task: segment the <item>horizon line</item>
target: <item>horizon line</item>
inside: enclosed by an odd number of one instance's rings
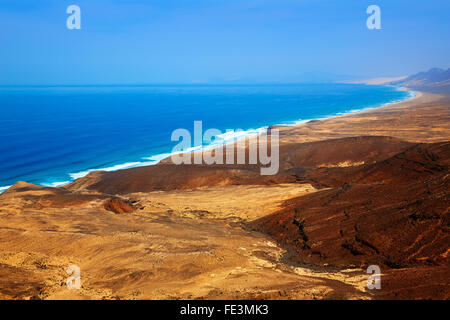
[[[340,80],[336,81],[316,81],[282,82],[253,82],[231,83],[184,83],[180,82],[166,83],[125,83],[121,84],[117,83],[113,84],[46,84],[0,84],[0,88],[17,88],[24,87],[34,88],[42,87],[40,88],[63,87],[140,87],[163,86],[239,86],[272,85],[288,85],[311,84],[362,84],[360,83],[348,83],[342,82],[346,80]]]

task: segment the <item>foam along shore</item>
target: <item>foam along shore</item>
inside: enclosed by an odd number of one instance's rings
[[[1,193],[11,187],[12,186],[3,186],[5,187],[0,187],[0,193]]]
[[[265,178],[248,166],[192,166],[188,168],[166,164],[103,173],[82,179],[64,188],[46,188],[20,183],[0,196],[0,236],[8,241],[0,242],[3,286],[0,290],[0,298],[9,299],[184,299],[448,299],[449,234],[438,230],[447,222],[450,158],[450,99],[426,93],[417,99],[371,110],[280,128],[280,175]],[[77,264],[85,275],[82,290],[69,290],[61,285],[68,265]],[[367,265],[378,264],[383,272],[382,290],[366,289]]]
[[[254,129],[240,130],[225,132],[217,136],[215,141],[207,145],[202,146],[196,146],[184,151],[184,153],[192,153],[200,151],[207,151],[236,142],[241,139],[246,139],[265,132],[269,127],[276,126],[284,126],[282,127],[297,126],[315,120],[324,120],[345,115],[349,115],[360,112],[372,110],[396,104],[397,103],[406,102],[421,96],[420,92],[410,90],[409,88],[391,86],[396,88],[396,90],[409,92],[408,96],[404,99],[391,101],[390,102],[359,109],[351,109],[347,111],[328,115],[321,117],[306,119],[301,119],[275,124]],[[53,187],[61,187],[71,183],[75,180],[84,177],[90,173],[96,171],[105,171],[110,172],[139,167],[155,165],[175,154],[179,154],[179,152],[171,152],[169,153],[164,153],[142,158],[138,161],[122,163],[106,167],[92,168],[77,172],[69,173],[70,180],[64,181],[53,181],[45,183],[41,183],[38,185]],[[10,185],[5,187],[0,187],[0,193],[11,187]]]
[[[358,109],[351,109],[347,111],[321,117],[306,119],[301,119],[289,122],[286,122],[274,125],[275,126],[282,126],[287,127],[300,125],[312,121],[320,120],[324,120],[341,116],[346,116],[351,115],[357,113],[373,110],[389,106],[394,105],[398,103],[408,102],[412,100],[421,96],[422,94],[421,92],[408,90],[410,94],[408,97],[402,100],[394,100],[390,102],[364,108]]]
[[[207,151],[236,142],[241,139],[246,139],[258,135],[267,130],[271,126],[265,126],[255,129],[253,128],[245,130],[240,130],[225,132],[217,136],[215,141],[203,147],[199,146],[193,147],[183,152],[185,153],[192,153],[200,151]],[[163,160],[168,158],[175,154],[179,154],[179,152],[173,152],[169,153],[164,153],[142,158],[143,161],[130,162],[103,168],[94,168],[74,173],[69,174],[73,180],[66,183],[74,182],[72,181],[84,177],[91,172],[96,171],[105,171],[109,172],[114,171],[158,164]],[[409,95],[404,100],[395,100],[390,102],[361,109],[352,109],[342,113],[338,113],[319,118],[303,119],[294,120],[290,122],[285,122],[277,124],[273,124],[272,126],[293,126],[305,123],[314,120],[322,120],[338,116],[351,114],[353,113],[376,109],[382,107],[401,102],[405,102],[420,96],[420,92],[413,91],[409,89],[401,87],[396,87],[397,90],[404,91],[408,91]]]
[[[105,171],[109,172],[145,166],[156,165],[161,161],[172,156],[172,155],[179,154],[179,152],[174,152],[170,153],[164,153],[142,158],[144,161],[129,162],[108,167],[90,169],[74,173],[69,173],[70,177],[74,180],[81,178],[94,171]],[[226,132],[217,136],[215,141],[207,145],[202,147],[200,146],[192,147],[184,151],[186,153],[193,153],[202,150],[210,150],[236,141],[239,139],[243,139],[247,138],[251,136],[257,135],[267,129],[267,127],[256,129],[252,129],[236,131],[232,131]]]

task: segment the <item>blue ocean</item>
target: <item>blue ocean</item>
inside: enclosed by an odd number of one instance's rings
[[[332,116],[363,109],[377,107],[391,102],[405,100],[415,94],[392,86],[375,86],[348,84],[298,84],[278,85],[230,85],[106,86],[58,87],[0,87],[0,191],[20,180],[42,185],[59,186],[85,175],[92,170],[113,170],[154,164],[168,155],[177,142],[171,141],[171,133],[178,128],[186,128],[192,132],[194,120],[202,120],[204,129],[217,128],[223,132],[227,129],[242,129],[249,133],[273,124],[291,124],[302,121]]]

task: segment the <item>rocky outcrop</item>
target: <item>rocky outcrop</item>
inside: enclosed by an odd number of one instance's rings
[[[104,202],[104,208],[109,211],[113,212],[117,214],[130,213],[134,210],[132,206],[126,202],[120,199],[116,198],[111,198],[113,199],[109,199]]]
[[[449,169],[450,151],[450,143],[422,144],[413,147],[393,157],[375,164],[361,166],[357,168],[334,168],[331,173],[320,170],[320,174],[311,173],[308,177],[314,177],[318,183],[331,185],[330,189],[286,201],[282,210],[253,222],[251,227],[269,234],[291,249],[292,258],[297,261],[311,263],[327,263],[342,267],[353,265],[363,266],[371,264],[381,264],[393,269],[417,265],[444,265],[449,263],[447,253],[450,240],[450,217],[449,213],[450,201],[450,173]]]

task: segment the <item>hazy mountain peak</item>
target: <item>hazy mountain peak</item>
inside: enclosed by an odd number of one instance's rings
[[[439,92],[450,92],[450,68],[445,70],[440,68],[434,67],[427,71],[423,71],[416,74],[410,76],[402,80],[398,81],[391,82],[390,84],[425,90]]]

